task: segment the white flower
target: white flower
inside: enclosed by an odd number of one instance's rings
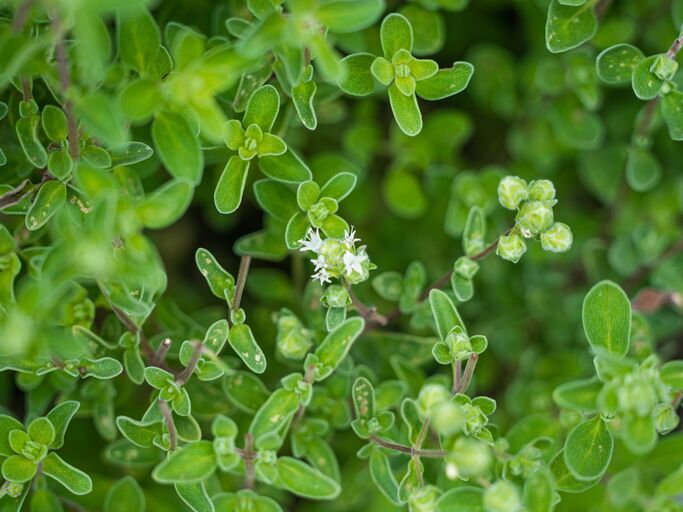
[[[346,251],[343,256],[343,262],[345,269],[346,274],[350,274],[354,272],[362,273],[362,263],[368,259],[366,253],[354,254],[352,252]]]
[[[326,269],[325,268],[321,268],[317,273],[312,275],[312,279],[319,279],[321,286],[323,283],[327,283],[331,282],[330,276]]]
[[[308,229],[306,238],[298,241],[303,245],[299,250],[302,251],[312,251],[317,253],[320,249],[322,244],[322,240],[319,233],[319,231],[317,228],[315,231],[311,228]]]
[[[315,266],[315,271],[317,271],[321,269],[325,269],[327,267],[327,263],[324,256],[320,255],[316,258],[311,260],[311,261]]]
[[[356,242],[361,240],[359,238],[355,238],[356,232],[352,225],[349,230],[345,230],[344,233],[344,242],[348,247],[352,247],[355,243]]]

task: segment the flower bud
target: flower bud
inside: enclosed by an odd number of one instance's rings
[[[447,467],[450,466],[449,470],[451,474],[465,479],[483,474],[487,471],[492,461],[492,456],[490,447],[482,441],[467,437],[459,437],[450,448],[450,452],[447,457]]]
[[[569,226],[560,222],[555,222],[551,227],[540,235],[541,242],[543,250],[558,253],[567,251],[571,248],[573,241],[573,237],[572,232]]]
[[[545,201],[526,201],[520,208],[517,217],[517,222],[522,229],[527,230],[534,236],[545,231],[551,227],[553,223],[553,212],[551,202]]]
[[[484,506],[487,512],[515,512],[520,510],[522,504],[518,489],[515,485],[503,480],[499,480],[484,491]]]
[[[351,302],[347,289],[340,285],[329,285],[325,291],[322,298],[323,304],[329,307],[345,307]]]
[[[417,406],[422,415],[429,418],[437,408],[443,403],[448,401],[450,397],[448,390],[443,386],[439,384],[427,384],[420,390],[417,400]]]
[[[435,430],[442,435],[449,436],[461,430],[463,423],[462,409],[458,405],[451,401],[441,403],[437,408],[435,408],[431,417],[431,422]]]
[[[473,349],[468,335],[463,332],[462,328],[455,326],[447,335],[444,341],[449,349],[451,355],[454,361],[467,359],[473,352]]]
[[[543,179],[532,181],[529,185],[529,200],[547,201],[554,200],[556,193],[554,185],[550,180]]]
[[[461,257],[457,259],[454,265],[454,272],[468,279],[472,279],[476,274],[479,269],[479,264],[475,261],[467,257]]]
[[[676,60],[671,58],[663,54],[657,56],[649,70],[662,80],[672,80],[678,68],[678,64]]]
[[[410,512],[431,512],[436,510],[436,502],[440,494],[440,490],[436,487],[431,485],[427,485],[420,488],[411,494],[409,498],[409,508]]]
[[[498,198],[500,203],[504,208],[512,210],[518,208],[520,204],[528,198],[529,191],[526,181],[517,176],[505,176],[500,182],[498,188]]]
[[[499,239],[496,251],[497,255],[506,260],[514,263],[518,262],[527,249],[526,242],[520,234],[516,232],[513,232],[507,235],[502,235]]]
[[[670,432],[678,426],[679,418],[672,406],[669,404],[658,404],[655,408],[653,413],[656,431],[663,435],[664,435]]]
[[[285,357],[289,359],[300,360],[306,355],[313,344],[310,333],[303,325],[297,317],[285,309],[279,315],[277,321],[277,328],[276,345],[280,353]]]

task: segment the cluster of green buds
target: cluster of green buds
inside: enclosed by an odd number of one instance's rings
[[[529,183],[517,176],[507,176],[500,181],[498,188],[498,198],[500,203],[504,208],[517,211],[515,225],[510,231],[499,238],[496,252],[501,258],[516,263],[527,250],[526,239],[535,239],[539,236],[543,250],[558,253],[568,251],[571,247],[573,239],[572,232],[568,225],[560,222],[554,222],[553,206],[557,203],[555,189],[553,183],[548,180],[536,180]]]
[[[360,241],[355,235],[355,231],[352,227],[344,232],[344,238],[330,238],[322,239],[318,230],[309,229],[306,238],[301,240],[301,251],[310,251],[316,253],[317,257],[311,260],[315,267],[315,272],[311,278],[319,280],[321,284],[330,283],[333,278],[341,279],[350,284],[357,284],[366,280],[369,276],[369,272],[377,267],[369,261],[365,246],[356,247],[356,242]]]
[[[481,354],[486,350],[488,343],[486,336],[480,335],[469,336],[460,325],[455,325],[446,336],[444,340],[436,343],[433,347],[432,352],[435,359],[439,364],[447,365],[454,362],[466,360],[473,354]]]
[[[602,388],[597,398],[598,404],[604,414],[619,419],[622,440],[633,453],[646,453],[656,444],[657,434],[667,434],[677,427],[679,418],[672,404],[672,395],[671,376],[681,368],[672,367],[670,362],[660,370],[658,358],[654,355],[647,358],[638,366],[629,366],[623,359],[618,366],[613,361],[596,363],[606,383]]]

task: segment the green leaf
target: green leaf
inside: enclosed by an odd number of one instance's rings
[[[221,266],[211,252],[203,248],[198,248],[195,254],[195,260],[197,267],[206,280],[209,286],[211,291],[217,298],[224,299],[230,304],[233,299],[235,291],[235,278]]]
[[[667,125],[671,139],[678,141],[683,140],[683,93],[675,89],[664,95],[661,101],[661,113]]]
[[[639,147],[631,147],[628,151],[628,155],[626,165],[626,179],[632,189],[639,192],[644,192],[652,189],[656,186],[660,179],[662,174],[661,166],[659,162],[649,150]]]
[[[186,178],[179,178],[167,182],[142,200],[136,207],[136,211],[143,225],[149,228],[156,229],[160,229],[168,226],[174,223],[185,213],[191,202],[194,192],[193,182]]]
[[[666,385],[670,386],[676,390],[683,390],[683,361],[679,360],[670,361],[661,366],[660,373],[660,378]]]
[[[21,455],[12,455],[2,462],[1,472],[4,479],[11,482],[19,482],[17,483],[27,482],[33,478],[37,471],[38,467],[37,463],[28,459]]]
[[[442,49],[445,43],[446,38],[444,16],[437,10],[433,10],[427,9],[420,5],[411,4],[401,6],[399,12],[407,18],[413,29],[414,42],[413,55],[433,55]]]
[[[77,97],[74,102],[77,114],[89,134],[100,139],[108,145],[114,145],[126,142],[127,136],[122,110],[119,107],[118,102],[99,91],[94,91],[83,97]]]
[[[485,512],[483,501],[483,491],[480,487],[465,486],[457,487],[449,490],[440,496],[436,503],[436,512]]]
[[[266,370],[267,364],[265,356],[263,352],[257,343],[249,326],[245,324],[235,324],[230,329],[228,340],[230,345],[236,353],[249,369],[256,373],[262,373]]]
[[[593,480],[602,476],[606,471],[612,456],[614,442],[605,422],[598,414],[594,418],[583,421],[572,429],[565,442],[564,451],[564,458],[567,467],[577,479],[587,481]]]
[[[281,261],[287,256],[286,248],[282,242],[281,236],[270,230],[263,230],[240,237],[233,246],[234,251],[238,256],[248,255],[254,258],[263,260],[276,262]]]
[[[145,498],[141,488],[135,479],[130,476],[126,476],[114,483],[107,492],[104,502],[104,512],[144,512],[145,508]]]
[[[276,433],[289,422],[291,418],[299,408],[299,400],[296,393],[282,388],[278,388],[270,396],[257,411],[250,425],[249,430],[257,440],[262,436],[271,433]]]
[[[528,512],[551,512],[555,503],[554,486],[554,482],[550,473],[547,470],[541,469],[531,475],[531,477],[525,482],[524,491],[524,504]]]
[[[314,97],[317,91],[317,84],[312,80],[303,80],[292,87],[291,95],[293,103],[300,120],[305,127],[310,130],[315,130],[317,126],[317,116],[313,105]]]
[[[251,372],[241,371],[235,371],[235,373],[227,375],[223,381],[223,388],[229,400],[239,409],[253,415],[263,404],[268,399],[270,392],[259,378]]]
[[[438,100],[446,98],[456,94],[464,90],[468,85],[474,73],[474,69],[473,65],[467,62],[455,62],[451,68],[439,70],[436,74],[426,79],[418,81],[416,85],[416,94],[421,98],[428,100]]]
[[[249,99],[242,123],[245,128],[252,124],[259,126],[265,133],[270,133],[280,108],[280,98],[276,89],[271,85],[264,85],[255,91]]]
[[[155,60],[161,41],[159,30],[154,19],[147,9],[141,8],[132,12],[128,11],[117,18],[117,40],[121,60],[127,66],[142,74],[151,70]]]
[[[35,488],[32,493],[30,503],[30,512],[64,512],[64,509],[57,495],[47,489]],[[4,512],[8,511],[8,508],[0,508]],[[27,485],[26,491],[30,490]]]
[[[329,197],[334,199],[339,202],[346,198],[354,189],[357,181],[357,178],[355,174],[348,172],[341,172],[332,177],[325,184],[320,191],[320,197]]]
[[[49,139],[54,142],[60,142],[67,138],[68,132],[68,127],[66,115],[62,109],[53,105],[46,105],[43,109],[41,118],[43,130]]]
[[[287,248],[292,249],[296,249],[301,246],[300,241],[306,237],[307,232],[310,227],[310,222],[307,217],[307,216],[302,213],[298,212],[291,217],[286,226],[285,239]]]
[[[636,47],[626,43],[620,43],[605,49],[598,56],[596,62],[596,70],[599,78],[609,84],[625,84],[631,81],[633,70],[644,58],[643,53]]]
[[[241,203],[249,167],[249,161],[245,161],[236,155],[230,156],[230,158],[218,181],[214,194],[214,202],[217,209],[220,213],[227,214],[232,213],[237,210]],[[268,157],[271,158],[280,158],[278,157]]]
[[[649,414],[645,416],[639,416],[631,412],[623,419],[622,440],[628,449],[635,454],[645,454],[651,451],[655,447],[657,440],[657,434],[653,417]]]
[[[454,327],[458,326],[466,332],[465,326],[454,304],[445,292],[437,289],[432,289],[429,295],[429,301],[436,325],[437,332],[440,338],[444,341],[448,334]]]
[[[189,483],[198,482],[207,478],[215,472],[216,468],[216,460],[213,446],[210,441],[199,441],[181,448],[172,453],[153,470],[152,476],[158,483]]]
[[[160,82],[155,79],[139,79],[129,83],[121,93],[119,100],[122,109],[127,118],[133,121],[140,121],[145,120],[151,116],[160,104],[162,99],[161,93]]]
[[[552,0],[549,7],[545,30],[546,47],[553,53],[563,52],[574,48],[591,39],[597,30],[597,18],[593,9],[594,2],[588,2],[580,6],[573,6],[563,5],[557,0]]]
[[[267,213],[278,219],[286,221],[290,219],[292,215],[298,211],[295,194],[284,184],[270,180],[259,180],[254,183],[254,193],[257,201],[263,210]]]
[[[316,469],[293,457],[278,457],[276,464],[278,471],[278,484],[294,494],[310,499],[321,500],[327,500],[336,498],[339,494],[341,490],[339,484]]]
[[[395,505],[400,505],[398,494],[398,484],[394,476],[388,456],[381,449],[373,449],[369,458],[369,466],[371,478],[377,487],[384,496]]]
[[[655,98],[659,93],[664,85],[665,81],[657,76],[651,69],[659,56],[654,55],[645,58],[638,63],[633,70],[632,77],[632,88],[637,97],[642,100],[650,100]]]
[[[118,416],[116,419],[116,426],[126,439],[135,445],[141,447],[149,447],[153,446],[153,440],[161,434],[161,422],[156,420],[147,422],[138,421],[126,416]]]
[[[359,317],[349,318],[334,330],[328,333],[322,342],[315,351],[315,356],[320,366],[320,370],[316,377],[316,381],[320,381],[330,376],[341,363],[351,348],[354,342],[363,331],[365,327],[365,322],[363,318]]]
[[[51,423],[55,430],[55,435],[53,440],[49,446],[52,449],[57,449],[63,447],[64,437],[71,420],[78,410],[80,406],[80,402],[73,400],[68,400],[57,405],[47,413],[46,417]]]
[[[582,309],[582,320],[585,334],[592,347],[598,349],[603,349],[612,354],[623,357],[628,352],[630,340],[631,324],[631,306],[628,298],[624,292],[616,283],[609,281],[601,281],[592,287],[584,299]]]
[[[0,415],[0,456],[4,456],[6,457],[13,454],[14,452],[10,445],[8,440],[9,434],[12,430],[23,430],[24,428],[23,424],[11,416],[5,415]]]
[[[275,156],[266,156],[259,158],[259,167],[264,174],[270,178],[279,181],[287,183],[299,183],[311,179],[312,175],[309,168],[291,148],[288,148],[286,152],[281,155]]]
[[[32,115],[27,118],[20,119],[16,122],[15,129],[16,133],[25,156],[32,165],[37,168],[42,168],[46,166],[48,161],[48,154],[40,141],[37,134],[37,129],[40,122],[40,116],[36,115]]]
[[[47,417],[39,417],[30,422],[27,429],[27,432],[31,440],[46,446],[50,446],[55,438],[55,428]]]
[[[316,17],[318,21],[332,32],[337,33],[349,33],[359,31],[368,27],[375,23],[384,10],[385,5],[384,0],[366,0],[351,2],[344,0],[338,0],[324,3],[320,6],[317,12]]]
[[[392,13],[384,18],[380,28],[380,37],[385,59],[391,60],[395,53],[399,50],[403,49],[408,51],[412,51],[413,43],[413,33],[412,28],[406,17],[396,13]]]
[[[161,112],[155,119],[152,125],[152,136],[162,162],[172,176],[176,178],[187,178],[195,184],[199,184],[202,178],[204,162],[200,142],[187,119],[183,115],[172,112]]]
[[[423,125],[421,112],[420,112],[415,95],[406,96],[397,88],[396,84],[392,84],[388,90],[391,108],[395,119],[400,129],[407,135],[414,136],[420,133]]]
[[[74,494],[79,495],[88,494],[92,489],[92,480],[87,474],[65,462],[55,452],[51,452],[42,460],[42,469],[43,473],[57,481]]]
[[[317,202],[320,197],[320,188],[318,184],[313,181],[306,181],[299,184],[297,188],[296,197],[298,207],[303,211],[307,211]]]
[[[209,496],[204,482],[196,482],[192,483],[177,483],[173,485],[177,493],[184,503],[194,512],[214,512],[215,509]]]
[[[108,149],[112,162],[113,167],[136,164],[151,157],[153,152],[151,147],[141,142],[130,142],[124,144],[112,147]]]
[[[561,407],[577,410],[585,413],[589,413],[597,411],[597,398],[603,386],[602,382],[596,378],[569,382],[561,385],[554,390],[553,395],[554,401]]]
[[[344,79],[339,84],[340,89],[348,94],[356,96],[366,96],[372,94],[375,88],[373,77],[371,71],[371,67],[376,57],[369,53],[355,53],[346,57],[341,60],[342,65],[345,69]]]
[[[550,470],[554,479],[557,490],[570,493],[580,493],[594,486],[599,482],[600,478],[596,478],[591,480],[583,480],[577,479],[575,475],[569,470],[565,462],[565,449],[558,452],[553,458],[550,463]]]
[[[27,229],[34,231],[45,225],[58,211],[65,204],[67,193],[65,184],[56,180],[51,180],[43,183],[40,187],[36,196],[27,213],[25,220]]]

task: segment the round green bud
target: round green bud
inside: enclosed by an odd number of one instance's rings
[[[431,417],[431,424],[437,432],[443,435],[448,436],[460,431],[463,425],[462,408],[452,401],[447,401],[435,408]]]
[[[326,288],[322,298],[323,303],[329,307],[346,307],[351,301],[347,289],[340,285],[331,285]]]
[[[541,243],[543,250],[558,253],[567,251],[571,248],[573,241],[573,235],[569,226],[560,222],[555,222],[551,227],[540,235]]]
[[[512,210],[517,209],[524,200],[528,199],[529,191],[526,181],[517,176],[505,176],[500,182],[498,188],[498,198],[499,202],[504,208]]]
[[[518,262],[527,249],[526,243],[523,237],[518,232],[513,232],[507,235],[502,235],[499,239],[496,251],[497,255],[506,260],[514,263]]]
[[[237,308],[239,309],[233,310],[230,313],[231,322],[236,325],[239,325],[244,323],[246,319],[246,314],[242,308]]]
[[[551,201],[526,201],[520,208],[517,217],[517,223],[524,231],[528,231],[529,236],[525,233],[526,237],[534,236],[547,230],[553,225],[553,213]]]
[[[479,264],[475,261],[467,257],[461,257],[456,260],[454,267],[454,272],[468,279],[471,279],[475,276],[479,269]]]
[[[15,482],[8,482],[5,489],[8,496],[13,497],[11,498],[16,498],[20,497],[23,492],[24,488],[24,484]]]
[[[543,179],[532,181],[529,185],[529,200],[550,201],[555,199],[556,193],[554,185],[550,180]]]
[[[487,512],[515,512],[520,510],[522,504],[519,491],[515,485],[503,480],[499,480],[484,491],[484,507]]]
[[[323,241],[319,251],[319,254],[323,256],[329,268],[336,269],[343,267],[343,255],[347,250],[342,240],[332,238],[328,238]]]
[[[427,485],[420,488],[411,494],[409,498],[409,508],[410,512],[431,512],[436,510],[436,502],[440,494],[440,490],[436,487],[431,485]]]
[[[492,455],[490,447],[484,442],[470,437],[459,437],[450,448],[449,453],[446,459],[447,463],[446,471],[449,478],[453,478],[454,475],[465,479],[476,476],[481,475],[487,471],[492,461]]]
[[[664,435],[670,432],[678,426],[679,418],[674,409],[670,404],[659,404],[655,407],[653,415],[655,422],[655,428],[660,434]]]
[[[320,201],[311,206],[308,211],[307,214],[309,220],[313,226],[320,227],[325,220],[329,215],[329,210],[326,204]]]
[[[448,401],[450,397],[449,391],[445,387],[440,384],[428,384],[423,387],[419,393],[417,400],[418,409],[424,417],[430,417],[441,404]]]
[[[657,56],[649,70],[662,80],[669,80],[673,79],[678,67],[677,61],[664,54]]]
[[[473,348],[468,335],[464,333],[461,327],[455,326],[447,335],[444,341],[448,347],[451,355],[455,361],[467,359],[473,352]]]

